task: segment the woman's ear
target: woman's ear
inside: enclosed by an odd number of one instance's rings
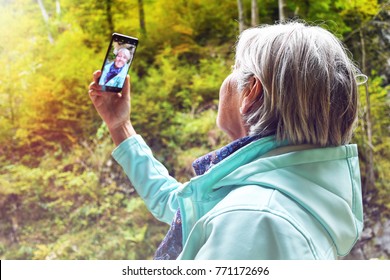
[[[240,113],[243,114],[247,113],[248,111],[255,102],[255,101],[259,99],[263,93],[262,92],[263,87],[259,79],[258,78],[253,76],[250,81],[249,85],[247,87],[242,93],[241,104],[240,109]]]

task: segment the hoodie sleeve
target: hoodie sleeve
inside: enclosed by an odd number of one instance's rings
[[[168,223],[172,221],[174,215],[178,208],[178,203],[176,198],[177,190],[182,184],[178,182],[170,176],[166,168],[157,160],[154,157],[151,150],[140,135],[135,135],[122,142],[112,153],[113,158],[120,164],[139,195],[145,202],[148,208],[155,217],[161,221]]]

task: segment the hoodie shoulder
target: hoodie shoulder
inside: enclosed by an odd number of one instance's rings
[[[278,191],[257,186],[245,186],[233,190],[207,214],[199,220],[189,238],[196,236],[202,236],[198,252],[194,258],[199,259],[310,259],[331,259],[335,257],[331,241],[326,240],[326,251],[319,250],[309,232],[299,223],[282,207],[278,207],[274,202],[278,195]],[[232,244],[227,246],[224,244]]]

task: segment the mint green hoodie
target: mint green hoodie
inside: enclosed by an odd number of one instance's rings
[[[272,136],[255,141],[237,151],[213,167],[203,175],[195,177],[185,184],[181,184],[169,175],[165,167],[154,158],[150,149],[138,134],[124,141],[113,151],[113,156],[122,167],[150,211],[156,218],[167,223],[171,222],[179,206],[182,216],[183,250],[178,259],[334,259],[349,252],[359,237],[363,227],[362,201],[357,146],[352,145],[324,148],[317,148],[310,146],[284,146],[276,142]]]

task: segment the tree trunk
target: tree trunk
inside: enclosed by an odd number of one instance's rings
[[[260,23],[259,22],[258,7],[257,0],[252,0],[251,11],[251,24],[252,26],[256,26]]]
[[[368,83],[366,81],[365,86],[366,108],[365,117],[367,137],[367,145],[366,151],[367,155],[366,172],[366,180],[364,188],[366,192],[367,191],[373,190],[375,187],[374,159],[373,152],[372,133],[371,110]],[[364,34],[362,29],[360,29],[361,50],[362,52],[362,69],[363,73],[367,73],[366,64],[366,58],[365,43]]]
[[[144,11],[144,7],[143,0],[138,0],[139,17],[140,27],[141,34],[144,36],[146,36],[145,16]]]
[[[111,9],[112,5],[112,0],[106,0],[106,15],[107,19],[108,27],[110,31],[110,33],[112,33],[116,30],[114,30],[114,26],[113,22]]]
[[[285,5],[285,0],[278,0],[279,14],[279,21],[284,21],[285,19],[284,9]]]
[[[16,127],[15,116],[15,111],[14,113],[15,107],[15,100],[14,102],[15,95],[11,93],[8,93],[9,108],[10,112],[10,117],[11,123],[13,127]]]
[[[61,9],[60,2],[59,0],[56,0],[56,13],[57,17],[60,17],[61,13]]]
[[[48,39],[51,44],[55,43],[54,42],[54,40],[50,30],[49,23],[49,16],[46,10],[42,1],[43,0],[37,0],[37,2],[40,8],[42,15],[44,21],[47,27],[48,33]]]
[[[244,13],[242,0],[237,0],[238,12],[239,29],[240,34],[243,30],[244,32],[245,27],[244,20]]]

